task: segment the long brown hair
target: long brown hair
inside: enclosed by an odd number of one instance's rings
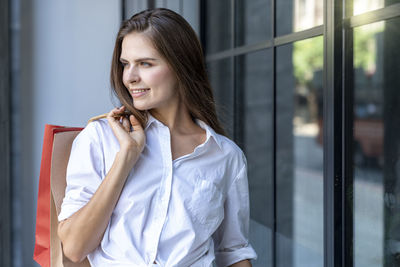
[[[187,107],[192,118],[202,120],[211,127],[219,134],[226,135],[224,130],[217,117],[211,85],[208,79],[202,49],[200,43],[194,31],[186,20],[176,13],[168,9],[162,8],[141,11],[122,23],[116,39],[112,60],[111,73],[111,88],[121,102],[140,122],[144,126],[147,120],[146,112],[135,109],[133,103],[131,94],[124,85],[122,80],[123,68],[120,62],[121,48],[122,42],[125,36],[133,32],[138,32],[146,35],[160,54],[167,62],[176,76],[179,85],[178,88],[181,99]]]

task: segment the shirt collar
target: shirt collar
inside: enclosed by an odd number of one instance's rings
[[[212,137],[220,149],[222,149],[222,147],[220,137],[211,127],[204,122],[198,119],[196,119],[196,123],[202,128],[205,130],[206,130],[206,139],[205,143],[207,143],[208,142],[210,137]]]
[[[148,127],[155,122],[157,123],[161,123],[151,115],[150,112],[147,112],[147,120],[146,125],[144,130],[147,130]]]
[[[207,143],[209,140],[211,136],[220,149],[222,149],[222,147],[220,137],[211,127],[201,120],[197,119],[196,118],[196,122],[200,127],[206,131],[206,141],[203,143]],[[147,112],[147,122],[145,127],[145,131],[152,124],[154,123],[159,124],[161,125],[162,123],[155,118],[149,113],[151,112]]]

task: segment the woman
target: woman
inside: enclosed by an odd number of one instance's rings
[[[207,77],[201,47],[193,30],[181,16],[167,9],[155,9],[141,12],[124,22],[119,31],[116,41],[112,60],[111,79],[112,87],[123,105],[109,112],[106,118],[89,123],[74,141],[67,170],[67,188],[59,218],[60,222],[58,232],[66,256],[75,262],[80,262],[87,256],[92,266],[211,266],[214,259],[218,266],[251,266],[249,259],[253,259],[257,256],[247,240],[249,217],[248,189],[245,158],[241,150],[225,136],[216,116],[212,93]],[[127,110],[132,115],[126,116]]]

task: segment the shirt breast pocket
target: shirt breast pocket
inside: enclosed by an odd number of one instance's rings
[[[193,217],[193,219],[209,230],[216,230],[216,229],[224,218],[223,195],[220,189],[212,182],[204,179],[199,178],[195,181],[195,185],[192,197],[188,207]]]

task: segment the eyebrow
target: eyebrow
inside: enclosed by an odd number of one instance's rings
[[[143,57],[145,58],[140,58],[135,60],[135,62],[146,61],[157,61],[157,59],[148,57]],[[122,61],[127,62],[128,62],[126,59],[122,58],[118,59],[122,62]]]

